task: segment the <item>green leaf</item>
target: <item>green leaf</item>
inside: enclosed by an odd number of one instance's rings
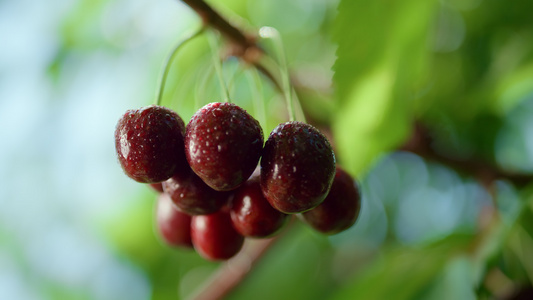
[[[379,1],[343,0],[339,5],[339,12],[336,18],[333,36],[338,45],[336,61],[334,67],[334,83],[336,87],[337,115],[332,124],[336,141],[338,157],[345,167],[354,173],[359,173],[368,167],[373,158],[382,152],[398,146],[408,135],[416,107],[416,93],[427,66],[428,53],[427,48],[428,33],[436,1],[418,0],[396,1]]]
[[[510,74],[507,75],[507,77],[499,78],[500,82],[497,86],[494,107],[495,111],[505,113],[509,111],[526,98],[533,93],[533,61],[528,64],[522,66]]]
[[[419,248],[403,247],[386,252],[381,259],[377,259],[370,267],[357,276],[344,288],[334,295],[333,299],[393,299],[397,300],[406,299],[418,299],[421,294],[432,286],[446,268],[448,262],[453,260],[466,250],[472,239],[471,235],[453,235],[442,240]],[[462,263],[458,266],[461,272],[464,268]],[[453,273],[455,267],[451,267]]]
[[[445,267],[441,275],[437,277],[437,279],[429,292],[422,297],[422,299],[432,300],[449,299],[456,299],[473,300],[477,298],[474,290],[473,273],[473,265],[470,259],[465,256],[460,256],[450,261]]]
[[[290,231],[277,242],[259,262],[257,266],[247,277],[243,283],[229,295],[228,299],[250,299],[259,300],[282,299],[325,299],[324,295],[332,285],[330,277],[330,259],[332,252],[327,239],[313,232],[303,224],[299,222],[293,222]]]

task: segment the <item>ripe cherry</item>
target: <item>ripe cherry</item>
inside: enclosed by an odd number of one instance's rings
[[[307,211],[319,205],[325,198],[331,186],[335,173],[335,156],[327,138],[314,127],[308,124],[297,122],[288,122],[279,125],[272,131],[264,147],[261,162],[261,186],[264,195],[271,205],[278,210],[285,213],[299,213]]]
[[[229,195],[229,193],[216,191],[207,186],[190,168],[188,172],[179,172],[163,183],[163,190],[170,195],[174,204],[182,211],[191,215],[202,215],[214,213],[227,203]]]
[[[165,192],[163,190],[162,183],[151,183],[153,184],[149,184],[149,185],[152,189],[153,190],[157,192],[157,193],[161,193]]]
[[[181,168],[186,165],[184,150],[184,134],[185,126],[183,121],[176,113],[169,109],[161,106],[152,105],[135,110],[128,110],[118,122],[115,132],[115,145],[119,161],[125,173],[134,180],[144,183],[155,183],[163,181],[169,178]]]
[[[289,219],[287,215],[273,208],[264,197],[262,193],[258,177],[251,177],[246,183],[236,190],[232,202],[230,213],[233,224],[236,230],[242,235],[249,237],[263,238],[271,236],[275,234],[286,224]]]
[[[302,214],[303,218],[310,226],[316,230],[326,234],[336,234],[349,228],[355,223],[360,211],[361,203],[361,198],[359,189],[355,181],[349,174],[337,166],[335,178],[329,193],[325,200],[318,206],[312,210]]]
[[[156,215],[157,229],[165,243],[171,246],[176,246],[192,248],[191,231],[191,216],[179,211],[173,204],[168,194],[163,193],[159,195],[156,207]]]
[[[240,251],[244,242],[244,237],[237,232],[232,225],[230,216],[228,212],[223,210],[221,210],[213,214],[198,216],[193,216],[192,220],[191,231],[192,241],[195,249],[201,256],[209,260],[222,260],[229,259]]]
[[[227,191],[235,189],[248,179],[257,165],[260,157],[263,145],[263,134],[259,123],[243,109],[231,103],[209,103],[194,114],[186,129],[185,145],[186,157],[193,171],[209,186],[218,191]]]

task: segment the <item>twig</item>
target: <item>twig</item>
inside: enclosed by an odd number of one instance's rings
[[[208,26],[218,31],[221,35],[227,39],[231,46],[231,54],[239,58],[252,65],[269,79],[278,91],[282,91],[282,86],[278,78],[266,67],[261,62],[261,60],[265,54],[264,50],[257,45],[254,35],[246,34],[241,30],[231,24],[206,3],[204,0],[181,0],[187,5],[193,9],[201,18],[204,25]]]
[[[189,299],[192,300],[211,300],[222,299],[234,289],[245,277],[253,268],[260,259],[275,242],[277,237],[263,240],[246,241],[244,248],[241,252],[220,266],[211,276]]]
[[[428,129],[420,124],[416,124],[411,137],[401,149],[417,154],[423,157],[440,163],[454,169],[459,172],[468,174],[479,180],[486,188],[490,189],[494,181],[498,179],[504,179],[509,181],[518,187],[522,187],[533,181],[533,176],[525,174],[519,174],[500,169],[500,168],[485,161],[479,160],[474,157],[467,159],[462,159],[446,156],[434,150],[432,146],[433,139]]]
[[[205,1],[201,0],[181,0],[186,4],[194,10],[201,18],[204,24],[210,26],[218,31],[233,44],[241,46],[242,53],[245,53],[247,49],[251,47],[255,47],[255,42],[251,38],[246,36],[242,31],[232,25],[209,6]]]

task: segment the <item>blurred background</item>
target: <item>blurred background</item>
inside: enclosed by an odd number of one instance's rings
[[[533,202],[532,198],[533,150],[533,1],[459,0],[354,1],[344,0],[225,0],[209,2],[223,15],[248,31],[271,25],[282,33],[295,88],[308,121],[327,132],[336,148],[338,162],[359,179],[363,195],[362,211],[355,227],[328,238],[295,221],[228,299],[531,299],[533,292]],[[180,1],[66,0],[0,0],[0,299],[183,299],[197,289],[220,264],[205,261],[192,251],[167,248],[152,227],[155,192],[125,176],[116,160],[113,135],[116,122],[126,110],[152,104],[162,63],[176,42],[199,27],[199,18]],[[221,99],[207,41],[204,36],[187,45],[174,62],[162,103],[176,110],[186,122],[201,105]],[[249,110],[261,123],[266,135],[279,123],[288,119],[283,97],[256,71],[233,57],[224,62],[224,75],[235,103]],[[263,42],[264,49],[275,53],[268,41]]]

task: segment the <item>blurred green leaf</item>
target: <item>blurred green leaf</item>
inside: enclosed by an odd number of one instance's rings
[[[148,269],[154,265],[160,258],[161,254],[158,248],[159,244],[154,235],[153,218],[153,208],[155,197],[152,193],[146,193],[145,195],[141,195],[142,201],[134,201],[127,212],[126,210],[119,219],[113,218],[102,224],[104,232],[111,241],[124,253],[131,257],[144,268]]]
[[[290,229],[261,260],[256,268],[236,290],[230,295],[229,299],[252,299],[256,300],[287,299],[323,299],[331,285],[329,262],[332,250],[327,239],[316,234],[300,222],[293,222]]]
[[[496,88],[494,110],[500,113],[504,113],[509,111],[522,101],[526,99],[533,91],[533,61],[528,64],[521,66],[506,76],[500,79]]]
[[[109,219],[105,225],[105,233],[114,244],[118,251],[137,266],[143,268],[147,273],[153,286],[152,300],[166,300],[178,298],[180,289],[184,288],[179,285],[185,275],[192,270],[199,267],[209,267],[213,268],[218,264],[204,260],[194,251],[190,249],[174,248],[167,246],[159,236],[155,228],[154,207],[156,195],[147,188],[145,193],[139,196],[142,201],[132,201],[133,205],[119,218]],[[192,286],[187,288],[193,289],[196,287]],[[199,285],[203,282],[194,282]]]
[[[517,226],[515,230],[511,234],[509,238],[509,246],[516,256],[529,280],[530,283],[533,283],[533,257],[531,254],[533,250],[533,239],[521,226]]]
[[[105,43],[105,42],[102,36],[102,31],[99,25],[100,18],[102,17],[104,7],[110,3],[106,0],[89,1],[91,0],[82,0],[77,2],[75,8],[67,17],[63,22],[61,33],[63,40],[61,46],[67,49],[82,49],[86,50],[100,46]]]
[[[477,298],[474,289],[472,263],[468,257],[460,256],[459,257],[452,259],[445,267],[442,273],[439,275],[429,291],[420,298],[422,299],[431,300],[452,299],[473,300]]]
[[[472,239],[472,235],[453,235],[444,239],[426,246],[416,248],[406,247],[391,250],[378,259],[366,270],[359,274],[331,299],[393,299],[397,300],[406,299],[418,299],[424,291],[428,290],[445,268],[447,263],[466,250]],[[463,271],[464,265],[458,265],[459,272]],[[451,273],[455,272],[452,267]]]
[[[416,107],[416,92],[427,67],[428,53],[427,49],[429,26],[434,11],[435,1],[413,0],[397,2],[391,1],[353,1],[343,0],[339,5],[339,12],[335,22],[334,40],[338,43],[337,58],[334,67],[334,83],[337,89],[337,114],[332,123],[338,149],[339,159],[352,173],[361,173],[377,155],[400,144],[408,135]]]
[[[463,124],[468,124],[480,114],[487,113],[502,115],[527,98],[526,96],[533,91],[533,85],[531,81],[531,70],[533,43],[532,35],[533,18],[523,12],[533,9],[531,1],[521,1],[512,5],[499,1],[479,1],[472,7],[466,8],[455,1],[446,1],[439,6],[439,13],[434,23],[435,31],[433,38],[433,54],[430,73],[431,87],[423,97],[427,105],[424,119],[428,122],[441,125],[442,118]],[[437,47],[447,37],[455,38],[457,42],[456,47],[444,50]]]

